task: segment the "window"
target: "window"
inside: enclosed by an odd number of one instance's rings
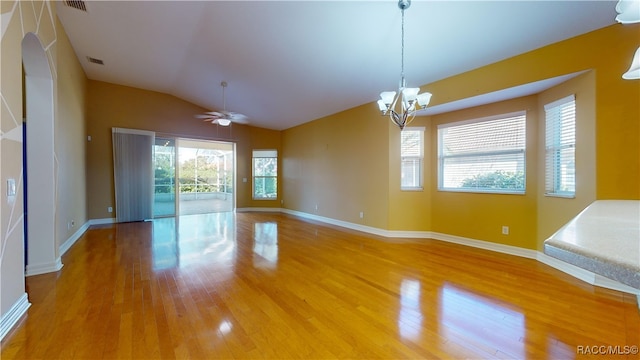
[[[545,130],[545,194],[549,196],[570,197],[575,197],[575,97],[572,95],[545,105]]]
[[[424,150],[424,128],[405,128],[401,133],[401,190],[421,190],[423,186],[423,178],[422,174]]]
[[[253,150],[253,199],[277,199],[277,150]]]
[[[518,112],[494,117],[446,124],[438,125],[438,157],[439,161],[438,184],[438,190],[453,191],[480,192],[524,194],[525,188],[526,112]]]

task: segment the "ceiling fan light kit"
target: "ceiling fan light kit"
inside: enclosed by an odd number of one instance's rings
[[[246,123],[247,116],[238,113],[232,112],[226,110],[226,93],[225,91],[228,84],[226,81],[222,81],[221,83],[223,98],[223,109],[221,112],[215,111],[208,112],[194,116],[197,118],[203,119],[206,121],[222,126],[230,126],[233,122],[242,123]]]
[[[398,91],[385,91],[380,94],[380,99],[377,103],[382,116],[389,115],[391,121],[395,124],[402,130],[413,120],[418,110],[425,108],[429,104],[432,94],[427,92],[419,94],[420,88],[407,88],[404,73],[404,11],[409,8],[411,4],[411,0],[399,0],[398,5],[402,13],[401,51],[401,77]]]

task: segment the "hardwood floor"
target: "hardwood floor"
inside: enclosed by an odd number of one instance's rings
[[[92,227],[63,257],[64,267],[59,273],[28,277],[26,281],[31,307],[20,325],[2,341],[1,359],[260,358],[489,358],[538,359],[607,358],[592,353],[616,348],[629,354],[618,358],[638,359],[631,346],[640,346],[640,317],[634,296],[593,287],[545,265],[532,260],[431,240],[385,239],[276,214],[250,213],[220,213],[133,223]]]

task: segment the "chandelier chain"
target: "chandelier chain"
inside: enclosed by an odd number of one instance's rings
[[[403,7],[401,10],[402,17],[401,15],[402,20],[401,27],[401,82],[400,86],[403,87],[405,86],[404,81],[404,46],[404,31],[405,15],[404,17],[405,10]]]

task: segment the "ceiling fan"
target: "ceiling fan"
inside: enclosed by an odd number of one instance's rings
[[[223,126],[229,126],[232,122],[235,123],[244,124],[248,123],[248,117],[242,114],[230,111],[226,111],[226,103],[225,90],[228,85],[226,81],[222,81],[221,83],[223,98],[223,111],[216,111],[206,112],[202,114],[195,115],[196,118],[202,119],[206,122],[210,122],[213,124],[217,124]]]

